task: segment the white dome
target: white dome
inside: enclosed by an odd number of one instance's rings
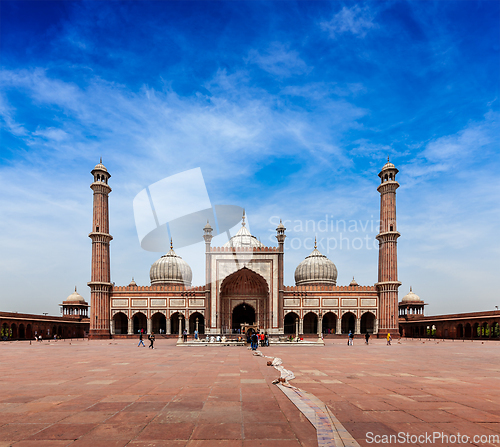
[[[150,275],[151,285],[160,284],[179,284],[187,286],[191,286],[192,276],[192,271],[189,265],[179,256],[175,253],[171,245],[170,251],[164,255],[151,266]]]
[[[412,292],[412,288],[410,286],[410,292],[402,298],[402,302],[405,303],[416,302],[420,302],[422,301],[418,295]]]
[[[228,242],[223,245],[223,247],[231,247],[235,248],[248,247],[266,247],[258,239],[249,232],[245,225],[245,215],[243,215],[243,219],[242,226],[239,230],[236,235],[232,237]]]
[[[87,304],[84,298],[76,291],[76,287],[75,286],[75,291],[70,295],[66,298],[65,302],[69,302],[77,304]]]
[[[336,285],[337,275],[337,269],[334,263],[329,259],[318,251],[315,243],[315,247],[312,253],[301,262],[297,267],[295,271],[295,279],[296,285],[321,284],[327,284]]]

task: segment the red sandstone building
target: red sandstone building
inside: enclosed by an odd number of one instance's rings
[[[94,195],[92,232],[88,235],[92,239],[91,294],[90,337],[99,338],[122,334],[135,334],[142,329],[148,332],[177,334],[185,328],[190,333],[196,331],[208,334],[235,333],[245,322],[274,335],[291,333],[310,334],[332,333],[339,334],[351,331],[357,334],[368,332],[381,336],[398,333],[398,288],[401,284],[397,278],[397,240],[400,235],[396,227],[396,189],[400,186],[396,180],[397,168],[388,161],[379,174],[381,182],[377,189],[381,195],[379,245],[378,281],[375,285],[359,286],[354,280],[348,285],[337,285],[337,269],[333,262],[315,248],[295,270],[295,286],[284,285],[284,245],[286,229],[282,223],[276,229],[277,246],[265,246],[247,230],[244,215],[240,230],[222,247],[211,246],[213,228],[209,223],[199,231],[205,242],[205,284],[192,287],[192,269],[173,249],[156,261],[150,268],[150,286],[139,286],[133,281],[127,286],[115,286],[110,279],[110,242],[108,202],[110,174],[101,162],[92,170],[93,180],[91,187]]]
[[[426,304],[410,288],[410,292],[405,296],[399,304],[399,332],[401,337],[422,338],[434,337],[444,339],[496,339],[500,338],[500,310],[493,311],[453,314],[430,316],[424,316],[424,307]]]
[[[75,291],[60,305],[63,316],[54,316],[4,312],[0,312],[0,340],[31,340],[37,337],[42,337],[42,339],[63,338],[82,338],[88,335],[89,330],[88,305],[80,294],[78,294],[75,286]]]

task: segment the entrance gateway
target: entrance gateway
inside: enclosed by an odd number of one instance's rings
[[[236,333],[241,332],[242,324],[251,325],[255,325],[260,328],[264,329],[268,327],[267,314],[267,309],[269,305],[269,296],[267,283],[263,277],[244,266],[243,268],[229,275],[223,280],[221,288],[221,306],[222,328],[222,333]]]

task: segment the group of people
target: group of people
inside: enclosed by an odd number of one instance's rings
[[[348,340],[347,344],[350,346],[354,345],[353,344],[354,334],[352,331],[349,331],[348,336]],[[368,346],[369,342],[370,334],[367,332],[366,331],[365,338],[365,344],[367,344]]]
[[[253,332],[249,337],[249,341],[251,344],[251,348],[254,352],[259,346],[259,342],[261,347],[269,346],[269,338],[267,332],[263,334],[259,332]],[[155,336],[153,331],[148,337],[148,339],[150,342],[149,348],[154,349]],[[144,340],[143,342],[144,329],[141,329],[139,333],[139,342],[138,347],[142,346],[145,347]],[[347,344],[349,346],[353,346],[354,333],[351,331],[349,331]],[[387,333],[387,345],[391,345],[392,337],[390,333]],[[369,335],[368,331],[365,335],[365,344],[369,344],[370,333]],[[183,341],[187,343],[187,332],[185,329],[182,334],[183,334]],[[199,339],[198,338],[198,331],[195,331],[194,336],[195,340]],[[35,336],[35,340],[41,341],[42,337],[40,335],[39,337]],[[220,336],[217,336],[217,341],[221,341]],[[207,342],[209,340],[207,334]]]
[[[353,344],[353,341],[354,335],[352,331],[349,331],[347,344],[350,346],[354,345]],[[367,332],[366,331],[365,338],[365,344],[368,345],[369,343],[370,334]],[[392,337],[390,333],[388,333],[387,336],[387,345],[391,345]]]
[[[269,346],[269,338],[267,332],[263,334],[259,332],[253,332],[250,336],[251,350],[257,350],[260,341],[260,347]]]
[[[154,349],[155,336],[153,331],[152,333],[148,335],[148,339],[150,342],[150,346],[149,344],[148,348]],[[141,329],[139,333],[139,342],[138,347],[139,347],[142,345],[144,348],[145,346],[143,339],[144,329]]]

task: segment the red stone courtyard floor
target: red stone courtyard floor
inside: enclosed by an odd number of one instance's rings
[[[155,446],[256,446],[288,447],[317,445],[315,428],[271,381],[279,375],[263,358],[255,357],[244,347],[176,348],[174,340],[158,340],[157,349],[137,348],[137,342],[128,340],[35,342],[0,342],[0,446]],[[292,384],[315,395],[325,403],[344,426],[361,445],[390,445],[377,436],[405,433],[419,435],[436,432],[452,435],[470,436],[469,443],[459,445],[500,445],[472,441],[474,436],[500,435],[500,342],[404,341],[389,347],[381,340],[375,340],[367,347],[359,339],[354,347],[348,347],[343,340],[328,340],[325,348],[287,347],[262,349],[263,354],[282,358],[285,368],[292,370],[297,377]],[[454,445],[454,443],[422,442],[405,445]]]

